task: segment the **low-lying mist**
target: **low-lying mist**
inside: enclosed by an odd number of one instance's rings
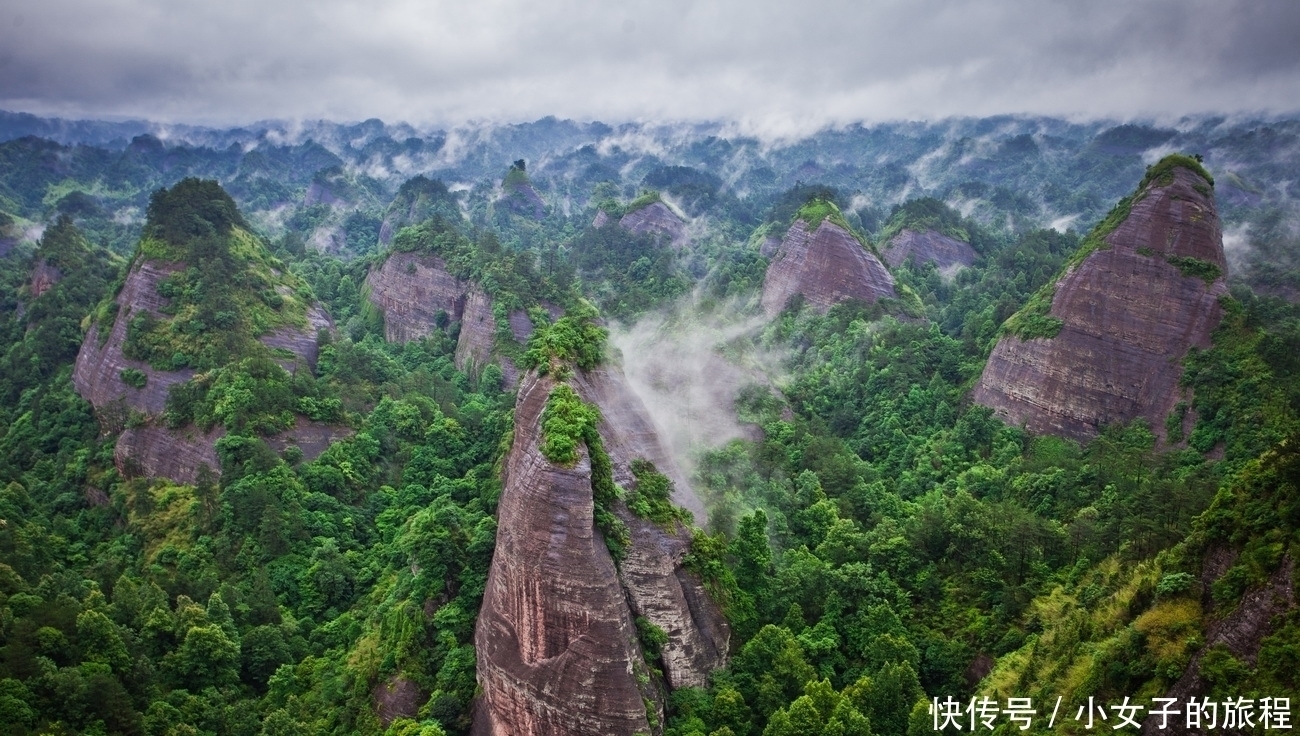
[[[782,362],[780,354],[758,348],[754,339],[767,321],[761,313],[749,314],[738,301],[704,308],[697,296],[691,296],[667,309],[644,316],[631,325],[616,325],[611,329],[610,342],[622,355],[622,368],[630,386],[645,404],[662,439],[688,476],[693,475],[699,453],[738,438],[754,436],[758,428],[738,422],[735,403],[738,392],[748,384],[778,384]]]

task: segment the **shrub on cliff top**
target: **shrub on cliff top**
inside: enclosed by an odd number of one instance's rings
[[[1174,168],[1180,167],[1188,169],[1205,179],[1210,186],[1214,186],[1214,179],[1204,167],[1200,160],[1192,156],[1175,153],[1166,156],[1154,165],[1148,167],[1139,189],[1145,188],[1150,182],[1155,182],[1162,186],[1172,183],[1172,172]]]
[[[598,312],[589,304],[583,301],[578,308],[551,324],[538,327],[530,338],[523,359],[523,366],[527,369],[537,369],[542,375],[554,371],[562,375],[570,366],[589,371],[604,361],[604,349],[608,331],[593,322]]]
[[[540,448],[544,456],[553,463],[566,467],[574,465],[579,459],[579,445],[584,442],[589,430],[593,430],[599,420],[599,412],[592,406],[584,402],[570,386],[562,384],[554,389],[549,396],[542,415],[542,440]]]

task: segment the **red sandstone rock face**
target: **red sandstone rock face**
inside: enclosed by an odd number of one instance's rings
[[[193,375],[193,371],[155,371],[146,363],[128,359],[122,353],[129,322],[140,313],[147,312],[159,317],[164,316],[159,310],[170,301],[159,294],[157,287],[162,280],[184,268],[182,264],[159,263],[142,260],[133,265],[117,298],[118,313],[108,336],[101,341],[98,325],[92,325],[78,354],[72,378],[74,386],[79,394],[99,410],[115,402],[123,401],[126,407],[146,414],[157,415],[163,411],[170,386],[188,381]],[[121,380],[120,373],[125,368],[134,368],[145,373],[148,381],[143,388],[133,388]]]
[[[438,312],[444,312],[449,322],[461,322],[454,363],[461,370],[476,373],[491,362],[499,362],[507,386],[517,386],[519,371],[510,359],[496,353],[496,321],[491,300],[477,285],[456,278],[447,271],[443,261],[433,256],[408,253],[394,253],[384,264],[370,272],[366,280],[370,302],[383,312],[385,319],[385,338],[392,343],[424,338],[437,328]],[[508,316],[509,328],[516,341],[525,345],[534,327],[526,312],[517,309]],[[560,312],[552,306],[543,305],[556,318]]]
[[[385,338],[390,342],[403,342],[424,338],[437,328],[437,317],[440,311],[445,313],[451,322],[461,321],[469,285],[447,272],[444,261],[434,256],[411,253],[393,253],[379,268],[371,270],[366,279],[370,302],[383,312],[385,320]]]
[[[306,316],[308,324],[305,328],[290,326],[283,326],[260,338],[260,342],[271,348],[287,350],[297,356],[297,360],[279,360],[282,367],[291,372],[296,368],[299,362],[305,363],[311,370],[315,368],[319,352],[318,335],[321,329],[333,333],[335,326],[329,314],[319,304],[313,304],[307,308]]]
[[[1196,190],[1209,184],[1188,169],[1176,168],[1173,183],[1162,188],[1154,183],[1138,194],[1127,219],[1105,239],[1110,248],[1096,250],[1058,280],[1050,314],[1064,322],[1058,336],[1024,341],[1008,334],[998,342],[973,393],[975,401],[993,409],[1000,418],[1036,433],[1050,433],[1082,441],[1095,436],[1103,424],[1145,418],[1162,442],[1165,436],[1164,420],[1180,399],[1181,362],[1191,346],[1209,347],[1211,333],[1222,319],[1218,299],[1228,292],[1222,276],[1208,286],[1201,278],[1185,276],[1164,257],[1190,257],[1214,263],[1227,275],[1219,221],[1212,197]]]
[[[890,240],[884,251],[883,256],[887,264],[895,269],[910,259],[917,265],[933,263],[940,269],[956,266],[972,266],[979,256],[969,244],[931,230],[921,232],[905,229]]]
[[[668,682],[673,688],[705,684],[709,672],[725,664],[730,633],[724,617],[694,576],[680,567],[691,538],[683,527],[670,532],[617,508],[629,529],[633,545],[617,574],[593,521],[589,462],[585,454],[574,469],[557,468],[539,453],[540,415],[555,382],[530,372],[522,383],[517,404],[515,441],[506,462],[499,512],[497,545],[476,633],[479,678],[484,694],[475,718],[475,734],[601,734],[650,733],[641,698],[648,698],[657,712],[661,710],[656,689],[637,684],[633,669],[643,668],[632,617],[644,616],[669,634],[662,661]],[[638,456],[653,460],[668,476],[681,475],[653,434],[646,412],[615,371],[603,370],[576,376],[570,385],[602,412],[600,431],[619,483],[631,483],[630,462]]]
[[[467,293],[455,355],[455,364],[462,370],[477,374],[490,362],[495,341],[496,322],[493,313],[491,300],[481,289],[474,287]]]
[[[199,468],[205,465],[216,474],[220,470],[214,444],[225,433],[220,427],[206,434],[191,426],[172,430],[155,423],[165,408],[169,387],[192,379],[194,370],[158,371],[143,362],[129,359],[121,352],[130,320],[143,311],[162,317],[161,309],[170,301],[158,294],[158,284],[185,265],[141,260],[133,265],[116,300],[119,311],[108,336],[101,341],[98,325],[91,325],[76,359],[72,380],[77,392],[94,406],[98,415],[112,425],[125,420],[130,410],[147,415],[146,424],[123,430],[114,449],[115,466],[127,477],[164,477],[189,484],[197,480]],[[316,304],[309,307],[307,328],[284,327],[260,339],[269,347],[290,350],[297,359],[281,361],[290,370],[300,362],[315,366],[318,328],[333,329],[329,315]],[[299,444],[307,460],[318,456],[332,440],[352,434],[350,429],[316,424],[299,417],[294,428],[267,441],[279,451],[290,444]],[[144,388],[135,388],[122,381],[121,372],[128,367],[143,371],[147,379]]]
[[[29,292],[31,300],[38,298],[46,291],[61,280],[62,274],[59,269],[52,265],[42,257],[37,263],[31,275]]]
[[[539,451],[540,416],[555,381],[530,374],[524,380],[517,403],[515,440],[504,465],[504,484],[498,508],[498,537],[475,635],[478,678],[484,694],[475,715],[475,733],[497,736],[590,735],[651,733],[643,698],[648,698],[662,720],[662,706],[654,689],[639,684],[632,669],[642,660],[636,630],[612,559],[595,527],[589,461],[585,451],[573,468],[552,465]]]
[[[619,222],[622,227],[633,233],[665,237],[673,249],[680,249],[690,242],[686,230],[686,223],[661,201],[657,201],[647,206],[624,215]]]
[[[881,262],[848,232],[827,218],[810,234],[804,221],[800,220],[791,226],[767,272],[762,292],[761,303],[766,314],[771,318],[781,311],[793,296],[802,295],[809,306],[823,313],[838,302],[853,299],[869,302],[896,296],[893,278]]]
[[[201,470],[205,465],[215,479],[220,473],[220,464],[214,443],[226,434],[224,428],[219,426],[206,434],[193,425],[179,429],[170,429],[163,426],[146,425],[123,430],[114,449],[114,464],[124,477],[169,478],[180,483],[195,483]]]

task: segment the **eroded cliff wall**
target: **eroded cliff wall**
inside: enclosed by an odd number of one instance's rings
[[[978,258],[978,253],[967,243],[932,230],[918,231],[906,228],[892,238],[886,246],[882,255],[888,265],[895,269],[910,260],[917,266],[932,262],[940,270],[956,266],[972,266]]]
[[[1104,239],[1104,246],[1094,250],[1057,280],[1048,317],[1061,321],[1056,336],[1024,339],[1009,333],[998,342],[974,391],[974,401],[993,409],[998,417],[1036,433],[1053,434],[1082,441],[1095,436],[1102,425],[1145,418],[1163,441],[1166,418],[1183,396],[1180,389],[1181,363],[1191,346],[1206,348],[1221,318],[1219,298],[1227,294],[1226,269],[1220,225],[1209,182],[1188,168],[1176,166],[1168,183],[1155,179],[1136,192],[1127,217]]]
[[[653,688],[638,682],[636,673],[646,677],[635,626],[613,560],[595,526],[590,461],[585,450],[573,468],[558,467],[542,456],[540,419],[555,380],[529,373],[523,380],[516,409],[515,439],[504,464],[502,494],[499,502],[497,540],[475,636],[482,699],[476,712],[474,733],[498,736],[534,736],[568,734],[650,734],[647,701],[661,718],[662,709]]]
[[[789,229],[767,271],[762,291],[761,304],[766,314],[771,317],[779,313],[794,296],[801,295],[809,307],[823,313],[836,303],[851,299],[873,302],[879,299],[896,297],[893,278],[880,260],[851,234],[827,218],[811,233],[805,220],[798,220]]]
[[[192,426],[173,429],[161,425],[160,420],[171,386],[189,381],[195,375],[193,370],[168,371],[155,369],[146,362],[130,359],[122,352],[131,320],[146,313],[162,319],[169,300],[159,293],[158,286],[164,279],[184,269],[185,264],[161,262],[140,258],[133,264],[115,301],[118,312],[105,337],[94,322],[85,336],[74,367],[72,379],[77,392],[94,406],[97,414],[108,427],[122,427],[132,413],[143,415],[143,421],[123,429],[114,448],[115,465],[125,477],[164,477],[187,484],[195,482],[203,465],[216,474],[220,468],[214,442],[225,434],[220,428],[205,433]],[[332,320],[318,304],[309,306],[305,327],[282,327],[260,338],[265,346],[287,350],[293,357],[279,360],[289,371],[301,364],[305,370],[315,366],[318,351],[317,334],[319,329],[332,329]],[[315,424],[299,417],[294,428],[267,440],[282,449],[290,444],[299,445],[308,460],[319,456],[333,439],[351,435],[351,429]],[[142,388],[124,382],[122,371],[134,368],[146,377]]]
[[[485,694],[476,715],[475,734],[592,734],[655,733],[644,713],[648,702],[656,724],[662,723],[661,690],[637,679],[646,672],[633,621],[641,615],[668,634],[659,663],[670,688],[705,685],[710,672],[726,663],[730,632],[724,616],[694,574],[681,567],[691,539],[689,529],[679,524],[667,529],[633,515],[619,502],[614,510],[627,526],[632,541],[626,557],[616,566],[594,525],[590,462],[586,452],[573,468],[556,467],[541,454],[540,417],[555,381],[529,372],[521,384],[516,410],[514,442],[506,460],[498,516],[497,545],[476,633],[479,680]],[[645,410],[614,368],[576,374],[569,383],[586,402],[596,405],[602,416],[598,429],[619,485],[632,484],[631,460],[648,458],[670,478],[683,475],[658,440]]]

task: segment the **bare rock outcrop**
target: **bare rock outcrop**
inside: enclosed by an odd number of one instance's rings
[[[1251,666],[1257,663],[1263,639],[1275,631],[1275,622],[1298,605],[1293,580],[1295,561],[1287,554],[1265,584],[1248,591],[1230,614],[1209,624],[1204,631],[1204,644],[1193,654],[1182,675],[1163,696],[1179,703],[1203,696],[1211,689],[1201,673],[1201,661],[1206,653],[1219,646],[1223,647],[1237,659]],[[1162,728],[1160,716],[1149,715],[1142,722],[1141,734],[1169,734],[1176,736],[1207,733],[1202,730],[1187,727],[1184,718],[1171,718]],[[1207,567],[1213,555],[1206,558]]]
[[[668,685],[673,688],[705,685],[710,672],[726,663],[730,632],[725,619],[696,576],[681,566],[690,544],[690,532],[680,524],[670,531],[633,515],[620,505],[615,511],[628,527],[632,542],[626,558],[616,568],[595,527],[589,459],[585,452],[573,468],[557,468],[540,453],[540,417],[555,380],[530,373],[523,379],[516,408],[515,440],[506,461],[499,512],[497,545],[476,633],[479,680],[485,694],[476,713],[475,734],[602,734],[651,733],[645,704],[654,709],[655,723],[663,723],[659,690],[637,679],[646,675],[633,619],[641,615],[668,634],[660,659]],[[668,477],[681,474],[657,440],[643,406],[612,368],[578,374],[569,382],[584,400],[596,405],[603,417],[598,428],[619,484],[631,483],[630,462],[638,457],[651,458]]]
[[[176,481],[192,483],[197,480],[204,466],[216,477],[220,472],[220,463],[215,447],[215,442],[226,434],[224,428],[219,426],[206,433],[192,425],[177,430],[155,424],[124,429],[114,447],[114,464],[124,477],[169,478]]]
[[[495,340],[496,326],[491,299],[481,289],[474,287],[468,293],[465,299],[456,351],[454,356],[457,367],[468,372],[477,373],[491,360]]]
[[[766,314],[771,317],[779,313],[794,296],[801,295],[809,306],[823,313],[836,303],[851,299],[873,302],[881,298],[895,298],[896,294],[893,278],[879,259],[850,233],[827,218],[811,233],[807,223],[801,219],[791,226],[767,271],[762,291],[761,304]]]
[[[154,415],[163,412],[170,386],[190,380],[194,371],[157,371],[144,362],[127,358],[122,352],[130,320],[144,312],[162,318],[161,310],[170,301],[159,294],[158,285],[169,276],[183,269],[183,264],[163,263],[140,259],[132,266],[116,299],[117,314],[108,335],[102,337],[99,324],[92,324],[84,340],[75,363],[72,380],[77,392],[98,409],[123,401],[127,409]],[[146,376],[145,386],[137,388],[123,381],[121,372],[126,369],[136,369]]]
[[[939,270],[957,266],[970,267],[978,258],[978,253],[967,243],[932,230],[920,232],[910,229],[904,229],[888,242],[882,255],[890,268],[897,268],[909,260],[918,266],[927,263],[933,263]]]
[[[475,714],[474,733],[496,736],[591,735],[651,733],[647,701],[662,723],[662,704],[655,689],[639,682],[635,672],[645,673],[636,630],[611,557],[595,527],[590,461],[584,449],[578,463],[569,469],[551,464],[540,452],[540,418],[555,381],[529,373],[521,387],[515,415],[515,439],[505,461],[496,546],[476,629],[477,672],[483,695]]]
[[[664,238],[672,249],[680,249],[689,244],[690,239],[685,222],[662,201],[656,201],[648,205],[624,214],[618,221],[619,225],[630,232]],[[603,210],[598,210],[591,227],[598,228],[604,227],[614,220]]]
[[[690,242],[685,222],[662,201],[657,201],[646,206],[627,213],[620,219],[619,224],[630,232],[665,238],[672,249],[680,249]]]
[[[1171,182],[1152,181],[1136,193],[1127,217],[1104,239],[1105,246],[1093,251],[1057,281],[1048,316],[1062,322],[1058,335],[1024,340],[1009,333],[998,342],[974,391],[974,401],[993,409],[998,417],[1036,433],[1048,433],[1083,441],[1095,436],[1102,425],[1145,418],[1162,442],[1165,436],[1165,419],[1183,396],[1179,387],[1182,360],[1192,346],[1206,348],[1222,314],[1218,299],[1227,293],[1224,275],[1227,269],[1218,217],[1208,181],[1186,167],[1174,167]],[[1179,269],[1190,264],[1204,270],[1212,265],[1220,275],[1210,281]]]
[[[385,337],[388,342],[404,342],[424,338],[439,328],[440,316],[452,323],[461,320],[469,287],[468,283],[448,273],[444,262],[435,256],[412,253],[394,253],[379,267],[371,270],[365,281],[369,301],[384,314]]]
[[[447,271],[445,263],[436,256],[412,253],[394,253],[379,267],[371,270],[365,281],[369,301],[384,314],[386,340],[390,342],[402,342],[424,338],[435,330],[456,323],[460,324],[455,360],[458,369],[478,374],[488,363],[497,362],[502,369],[506,385],[518,385],[519,372],[512,360],[497,351],[497,323],[491,298],[476,284],[456,278]],[[507,316],[508,326],[516,342],[526,344],[534,329],[527,312],[517,309]],[[554,319],[561,311],[551,305],[542,304]]]
[[[335,326],[329,314],[319,304],[313,304],[308,307],[306,314],[307,324],[305,328],[287,325],[278,328],[258,339],[268,347],[274,349],[286,350],[295,356],[295,360],[280,360],[282,366],[291,373],[301,362],[314,371],[319,353],[318,334],[323,330],[331,333],[335,332]]]
[[[133,264],[116,299],[117,314],[107,336],[101,334],[99,324],[92,324],[82,343],[73,371],[72,381],[79,394],[94,406],[98,415],[108,426],[123,426],[132,412],[144,416],[144,423],[134,422],[122,431],[114,448],[115,466],[127,477],[164,477],[181,482],[195,482],[202,465],[217,473],[220,467],[214,444],[225,433],[220,427],[206,433],[192,426],[174,429],[159,425],[171,386],[189,381],[195,375],[193,370],[161,371],[144,362],[128,358],[123,352],[130,320],[146,312],[160,319],[169,300],[159,294],[158,285],[166,278],[184,268],[184,264],[139,259]],[[285,349],[296,357],[282,361],[290,369],[300,362],[314,366],[317,354],[316,330],[333,328],[327,313],[316,304],[308,309],[308,327],[284,327],[261,338],[268,347]],[[292,430],[267,440],[274,446],[300,445],[306,458],[316,458],[334,439],[352,434],[350,429],[317,424],[298,417]],[[123,370],[136,370],[146,379],[141,387],[128,384],[123,378]]]
[[[63,275],[59,269],[53,265],[45,258],[40,258],[34,267],[29,281],[29,294],[31,299],[36,299],[61,280]]]

